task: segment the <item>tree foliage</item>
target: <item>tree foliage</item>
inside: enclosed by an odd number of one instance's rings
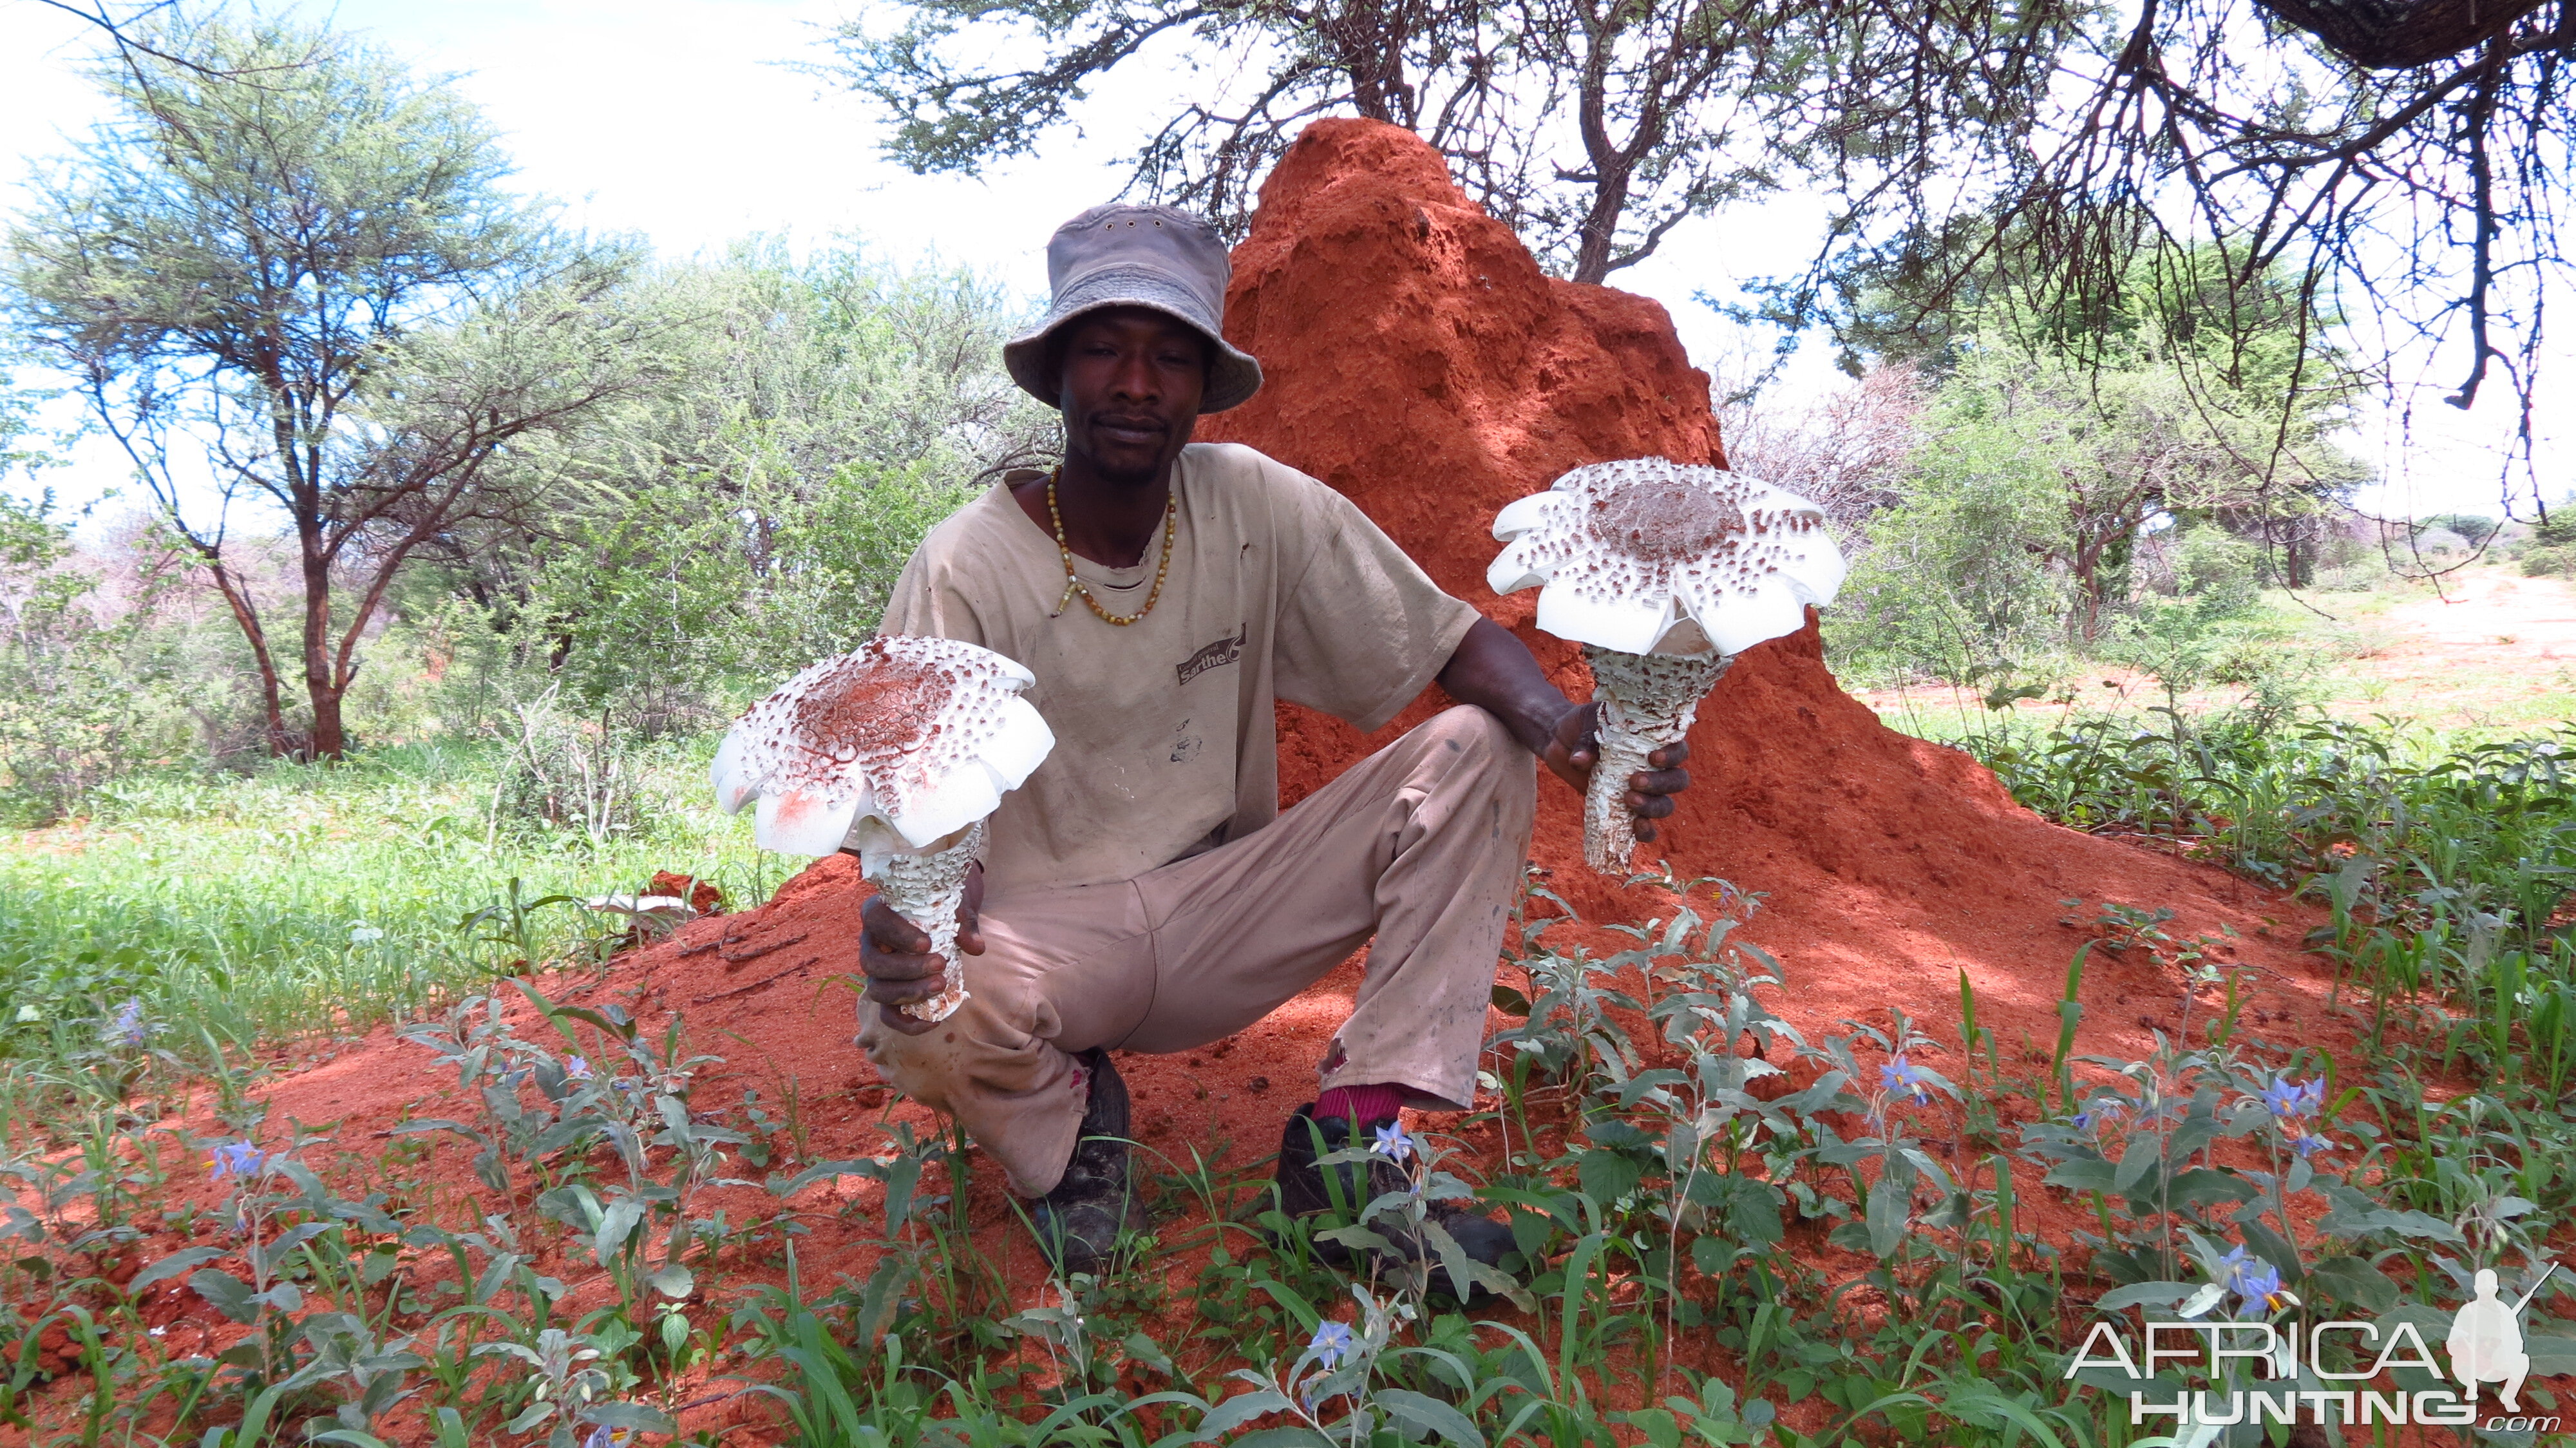
[[[890,30],[856,20],[839,29],[833,74],[882,106],[892,119],[886,152],[914,170],[974,173],[1001,159],[1031,153],[1092,89],[1163,83],[1155,68],[1182,49],[1243,79],[1176,97],[1171,113],[1135,154],[1134,188],[1206,211],[1239,230],[1261,176],[1307,118],[1353,114],[1410,128],[1444,153],[1474,196],[1567,277],[1594,283],[1650,255],[1675,224],[1728,200],[1796,185],[1816,171],[1874,169],[1887,159],[1965,144],[1972,133],[2017,134],[2045,86],[2048,61],[2085,11],[2066,0],[2003,6],[1979,0],[1720,4],[1713,0],[1331,0],[1285,5],[1188,0],[914,0]]]
[[[47,497],[30,503],[0,492],[0,815],[42,824],[74,808],[88,791],[135,766],[181,756],[192,742],[185,691],[203,688],[203,680],[173,667],[175,638],[158,632],[157,605],[178,580],[167,568],[137,574],[113,599],[102,592],[99,575],[75,554],[70,530]]]
[[[1896,488],[1896,504],[1874,515],[1838,631],[1848,647],[1893,666],[1925,667],[1962,683],[2009,678],[2043,656],[2103,650],[2144,629],[2161,637],[2201,626],[2220,577],[2304,584],[2318,515],[2362,476],[2331,441],[2351,392],[2347,372],[2317,358],[2318,341],[2286,325],[2240,347],[2225,331],[2194,326],[2189,295],[2145,278],[2130,290],[2138,306],[2078,330],[2065,315],[2034,315],[1998,300],[1951,340],[1946,368],[1919,423],[1925,440]],[[2157,579],[2139,566],[2149,541],[2165,553]],[[2185,594],[2192,619],[2150,596]]]
[[[258,665],[272,749],[336,757],[346,745],[340,704],[359,666],[359,646],[400,572],[426,545],[471,521],[500,522],[535,511],[543,501],[504,485],[521,474],[494,465],[507,451],[632,388],[652,371],[639,329],[601,301],[628,267],[626,255],[557,234],[541,210],[504,189],[505,162],[486,126],[459,94],[327,31],[290,22],[164,19],[144,47],[125,46],[95,69],[115,111],[69,162],[37,177],[37,202],[11,231],[5,278],[18,322],[50,362],[79,379],[98,421],[122,444],[168,520],[225,599]],[[297,544],[299,620],[279,631],[239,567],[240,512],[282,519]],[[300,673],[310,727],[291,729],[282,695],[289,670]]]
[[[1357,114],[1413,128],[1448,156],[1462,183],[1566,276],[1597,282],[1650,254],[1675,223],[1731,199],[1790,188],[1830,195],[1836,213],[1811,268],[1776,285],[1771,311],[1785,322],[1854,324],[1854,294],[1895,275],[1915,309],[1899,330],[1944,326],[2009,288],[2035,309],[2081,315],[2126,309],[2140,256],[2224,254],[2223,280],[2260,294],[2286,275],[2315,311],[2350,318],[2360,360],[2445,368],[2453,404],[2468,408],[2501,377],[2514,398],[2527,460],[2546,291],[2565,280],[2556,203],[2567,187],[2568,105],[2560,70],[2576,41],[2571,0],[2143,0],[2115,10],[2043,0],[1915,0],[1896,6],[1577,0],[1325,0],[1286,6],[1183,0],[914,0],[841,28],[831,73],[881,105],[892,119],[887,153],[915,170],[975,172],[1073,123],[1079,101],[1148,84],[1173,97],[1136,153],[1132,188],[1240,223],[1264,171],[1299,125],[1318,114]],[[2212,310],[2205,323],[2249,343],[2271,323],[2261,302]],[[2519,498],[2542,506],[2527,469]]]
[[[569,797],[594,838],[605,816],[636,805],[624,791],[639,737],[709,727],[815,658],[843,651],[872,632],[894,579],[920,538],[1000,465],[1043,461],[1055,443],[1054,414],[1016,390],[1000,366],[999,344],[1026,319],[1001,285],[958,269],[896,266],[845,245],[798,254],[764,241],[718,257],[643,268],[611,300],[653,344],[658,378],[511,445],[486,463],[488,491],[543,506],[452,516],[389,588],[364,647],[370,663],[342,700],[353,742],[501,737],[511,745],[497,819],[530,805],[553,829],[570,829]],[[102,785],[136,769],[193,757],[242,764],[266,739],[258,668],[215,591],[192,582],[193,547],[156,516],[96,519],[78,541],[47,507],[0,504],[0,813],[40,819],[77,808]],[[243,525],[224,544],[234,583],[266,613],[292,606],[300,581],[296,539]],[[29,450],[10,441],[23,411],[0,389],[0,459]]]
[[[651,729],[704,722],[817,658],[844,651],[872,631],[897,573],[924,532],[966,498],[980,472],[1041,456],[1053,443],[1055,417],[1010,384],[998,351],[1020,320],[1000,286],[958,270],[895,268],[844,246],[797,259],[778,243],[748,243],[718,262],[670,264],[638,280],[628,302],[666,336],[673,374],[665,385],[599,409],[506,462],[535,475],[523,491],[587,501],[499,538],[461,530],[442,543],[454,588],[472,604],[472,625],[520,680],[558,689],[567,703]]]
[[[2225,305],[2201,308],[2202,324],[2251,347],[2279,324],[2269,299],[2286,280],[2316,313],[2346,317],[2361,362],[2446,370],[2451,405],[2468,409],[2500,376],[2511,395],[2524,468],[2504,481],[2507,504],[2541,507],[2541,486],[2527,469],[2546,294],[2567,280],[2556,206],[2568,187],[2569,104],[2560,68],[2576,45],[2576,12],[2561,0],[2514,0],[2474,7],[2451,0],[2143,0],[2112,23],[2084,31],[2059,59],[2065,99],[2027,136],[1969,133],[1958,138],[1948,168],[1967,182],[1975,204],[1928,185],[1895,192],[1847,186],[1835,246],[1775,294],[1775,315],[1801,322],[1825,316],[1885,341],[1975,311],[1981,300],[2009,290],[2037,310],[2081,317],[2133,310],[2146,259],[2185,259],[2220,286]],[[1894,295],[1910,306],[1869,317],[1852,302]]]
[[[2447,513],[2429,516],[2418,521],[2414,530],[2418,533],[2433,529],[2442,529],[2458,535],[2466,545],[2472,548],[2481,547],[2497,534],[2501,527],[2501,519],[2476,514]]]

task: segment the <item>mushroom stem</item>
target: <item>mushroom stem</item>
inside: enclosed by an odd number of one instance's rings
[[[1712,652],[1696,654],[1635,654],[1586,644],[1582,650],[1594,674],[1599,748],[1587,793],[1585,816],[1586,863],[1606,876],[1625,878],[1636,843],[1633,818],[1625,802],[1631,775],[1647,769],[1647,757],[1656,750],[1682,741],[1692,725],[1698,705],[1732,661],[1732,656]]]
[[[956,941],[967,876],[982,852],[986,839],[986,824],[979,819],[946,847],[923,853],[893,853],[869,876],[891,908],[930,936],[929,952],[945,961],[944,990],[938,997],[899,1007],[906,1014],[925,1021],[941,1021],[958,1009],[968,996]]]

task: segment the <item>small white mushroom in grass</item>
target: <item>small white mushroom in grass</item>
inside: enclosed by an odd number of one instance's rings
[[[954,1012],[967,996],[956,940],[964,884],[984,845],[984,819],[1046,758],[1055,736],[1021,692],[1035,681],[1031,672],[999,653],[954,640],[889,635],[806,669],[744,714],[723,740],[712,770],[719,804],[730,813],[757,799],[754,836],[762,848],[817,856],[851,848],[889,906],[930,936],[929,951],[947,962],[943,994],[902,1008],[919,1019],[937,1021]]]
[[[1815,503],[1735,472],[1648,457],[1574,468],[1547,491],[1517,500],[1498,513],[1493,532],[1507,544],[1488,570],[1489,585],[1499,594],[1538,585],[1537,626],[1582,646],[1594,674],[1600,746],[1586,802],[1586,858],[1593,869],[1624,876],[1635,844],[1634,821],[1625,804],[1629,779],[1654,751],[1685,739],[1698,705],[1737,653],[1803,627],[1806,606],[1830,603],[1847,569]]]

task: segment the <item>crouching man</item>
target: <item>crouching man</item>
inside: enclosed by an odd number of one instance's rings
[[[1580,793],[1594,760],[1593,706],[1564,698],[1516,637],[1442,591],[1350,502],[1318,482],[1241,445],[1191,443],[1196,417],[1242,404],[1262,385],[1260,365],[1221,336],[1228,255],[1204,221],[1167,207],[1108,206],[1068,221],[1050,241],[1051,311],[1003,351],[1012,378],[1063,414],[1064,461],[1054,472],[1015,474],[935,528],[901,574],[882,631],[960,639],[999,651],[1035,673],[1029,694],[1060,742],[992,818],[989,855],[960,915],[968,1002],[935,1025],[894,1009],[939,994],[944,966],[920,932],[877,900],[865,913],[863,1046],[889,1081],[960,1123],[1006,1171],[1060,1271],[1098,1272],[1123,1231],[1144,1226],[1129,1158],[1129,1103],[1110,1051],[1185,1052],[1259,1022],[1373,937],[1356,1003],[1319,1065],[1319,1095],[1287,1121],[1277,1173],[1281,1201],[1293,1215],[1326,1206],[1332,1170],[1346,1202],[1390,1187],[1315,1165],[1316,1152],[1367,1141],[1403,1107],[1456,1112],[1471,1105],[1491,985],[1528,849],[1537,759]],[[1458,704],[1279,813],[1273,701],[1284,697],[1376,730],[1436,680]],[[1687,782],[1678,745],[1629,782],[1642,839]],[[1454,1212],[1441,1224],[1488,1265],[1511,1245],[1500,1223]]]

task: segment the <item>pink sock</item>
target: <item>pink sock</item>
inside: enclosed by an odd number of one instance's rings
[[[1362,1122],[1385,1120],[1397,1117],[1407,1095],[1406,1088],[1391,1083],[1331,1088],[1321,1093],[1312,1110],[1312,1116],[1317,1119],[1341,1118]]]

